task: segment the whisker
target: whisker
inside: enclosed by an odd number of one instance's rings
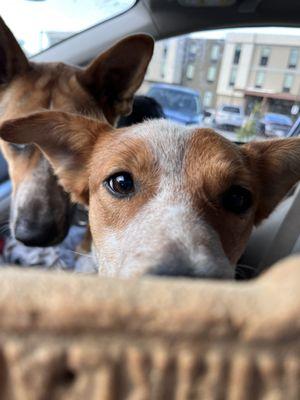
[[[84,257],[91,258],[93,259],[94,257],[91,255],[78,252],[70,249],[66,249],[66,250],[78,255],[80,255]]]
[[[10,233],[8,232],[10,232],[10,228],[8,224],[7,224],[5,225],[4,225],[0,227],[0,234]]]
[[[239,265],[236,267],[235,274],[235,279],[240,280],[248,280],[255,277],[256,268],[250,266],[244,265]]]
[[[256,267],[251,266],[247,265],[239,264],[237,268],[247,269],[248,270],[252,271],[256,271]]]

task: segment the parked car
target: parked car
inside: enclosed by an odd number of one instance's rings
[[[223,105],[218,108],[218,109],[215,116],[215,123],[216,127],[221,128],[232,130],[236,130],[242,127],[244,122],[245,114],[244,116],[244,111],[242,107],[234,105]]]
[[[12,188],[11,186],[11,182],[8,175],[8,169],[7,164],[1,152],[0,153],[0,258],[2,253],[4,245],[4,237],[9,234],[8,224],[10,208],[10,196]]]
[[[2,200],[6,199],[6,197],[10,195],[11,191],[11,183],[8,174],[8,167],[6,161],[3,156],[1,152],[0,153],[0,210],[3,211],[1,207],[2,201]],[[0,218],[0,233],[1,231],[1,220]]]
[[[298,136],[300,136],[300,115],[293,125],[287,135],[287,137]]]
[[[293,124],[292,119],[286,115],[273,113],[268,113],[264,115],[264,116],[260,121],[260,133],[266,136],[271,137],[283,137],[287,136]]]
[[[198,92],[189,88],[180,86],[165,84],[154,84],[148,92],[148,96],[152,97],[160,103],[167,118],[185,125],[196,125],[202,123],[204,115],[200,96]]]

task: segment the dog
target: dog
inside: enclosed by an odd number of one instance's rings
[[[300,178],[300,138],[293,138],[254,142],[239,146],[226,139],[212,130],[177,125],[165,120],[154,120],[126,128],[117,129],[93,119],[61,112],[44,112],[4,123],[0,130],[0,136],[3,140],[18,144],[35,143],[47,157],[65,190],[71,194],[73,200],[89,206],[89,219],[95,254],[101,275],[125,277],[138,277],[148,274],[197,278],[230,279],[234,277],[235,266],[245,247],[253,226],[258,224],[270,214],[291,188]]]
[[[21,117],[33,112],[44,109],[66,111],[78,114],[88,115],[111,124],[115,123],[119,116],[130,114],[134,94],[142,82],[149,62],[152,56],[154,43],[150,36],[142,34],[132,35],[122,40],[92,61],[90,65],[83,69],[61,63],[35,63],[28,60],[10,30],[0,18],[0,124],[8,119]],[[13,187],[10,223],[12,232],[16,239],[28,246],[49,246],[61,242],[68,232],[72,208],[68,194],[59,185],[50,165],[37,147],[32,145],[15,145],[0,141],[1,149],[8,163]]]
[[[118,128],[130,126],[134,124],[140,123],[146,120],[151,119],[157,119],[166,118],[165,114],[161,105],[157,100],[151,97],[146,96],[142,95],[136,95],[133,102],[132,111],[130,115],[121,117],[118,122],[117,126]]]

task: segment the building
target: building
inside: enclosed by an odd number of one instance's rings
[[[229,33],[226,38],[219,79],[217,87],[217,105],[230,104],[241,105],[245,107],[246,113],[250,112],[256,102],[262,102],[263,111],[269,111],[290,114],[292,107],[300,102],[300,47],[299,36],[259,34],[234,33]]]
[[[212,39],[200,39],[186,38],[185,42],[184,51],[182,78],[181,84],[199,91],[203,100],[203,104],[205,108],[215,108],[217,99],[217,95],[216,95],[221,63],[224,46],[224,40]]]
[[[155,82],[160,82],[174,84],[180,84],[182,77],[182,69],[184,50],[184,44],[185,40],[184,36],[179,38],[173,38],[160,41],[156,42],[153,57],[147,71],[146,78],[145,76],[146,81]]]
[[[198,39],[185,36],[185,37],[174,38],[156,42],[153,58],[149,66],[146,77],[146,82],[143,87],[145,93],[147,86],[147,82],[161,82],[173,84],[179,84],[197,90],[202,95],[204,108],[214,108],[216,104],[216,91],[222,56],[224,45],[224,41],[220,40]]]

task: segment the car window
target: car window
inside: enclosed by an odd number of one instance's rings
[[[199,113],[200,111],[199,97],[195,95],[190,93],[186,93],[179,90],[175,90],[166,88],[152,88],[149,93],[149,95],[157,100],[161,104],[163,108],[165,108],[176,111],[181,111],[186,113],[195,114]]]
[[[137,0],[2,0],[0,3],[0,14],[12,31],[25,52],[29,56],[36,54],[67,38],[72,36],[77,33],[124,12],[135,4]]]
[[[265,117],[266,122],[271,123],[276,123],[290,125],[291,127],[292,123],[292,119],[284,115],[276,114],[266,114]]]
[[[291,127],[299,116],[300,100],[300,28],[269,28],[241,28],[199,32],[158,41],[141,92],[153,96],[162,106],[167,117],[181,124],[211,127],[232,141],[245,142],[252,140],[263,140],[271,138],[289,136]]]
[[[225,112],[234,113],[239,114],[240,113],[240,109],[236,107],[229,106],[225,106],[221,109]]]

